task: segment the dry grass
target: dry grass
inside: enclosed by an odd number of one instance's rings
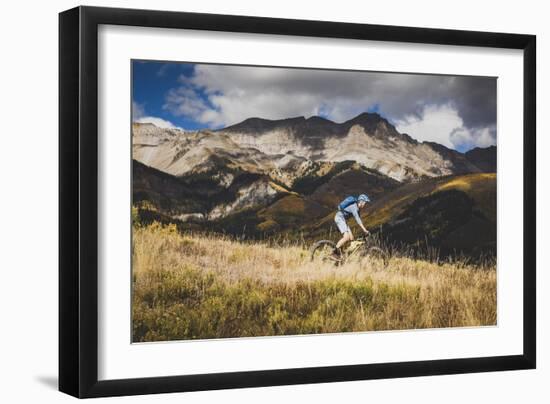
[[[455,178],[438,186],[433,192],[454,189],[465,192],[475,201],[480,210],[484,213],[486,217],[496,223],[496,173],[481,173],[479,174],[470,174]]]
[[[289,335],[334,332],[492,325],[496,324],[496,268],[491,265],[473,267],[460,262],[439,264],[405,258],[391,258],[387,267],[380,262],[369,260],[350,262],[340,267],[309,262],[309,250],[299,246],[269,247],[265,245],[242,243],[223,238],[180,234],[174,226],[163,226],[156,223],[147,227],[135,226],[133,242],[133,319],[134,341],[152,341],[274,335]]]
[[[441,185],[436,189],[437,191],[453,189],[457,189],[466,192],[481,186],[484,186],[486,182],[494,182],[496,179],[496,173],[483,173],[479,174],[469,174],[454,178],[446,182]]]

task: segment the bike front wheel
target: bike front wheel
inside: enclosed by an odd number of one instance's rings
[[[335,255],[334,252],[336,248],[336,244],[329,240],[320,240],[313,245],[311,249],[311,261],[326,263],[327,262],[337,265],[341,263],[343,258]]]
[[[376,246],[372,246],[367,248],[366,249],[364,255],[367,259],[371,260],[374,262],[378,261],[377,262],[381,264],[385,267],[388,264],[389,260],[389,254],[381,248]]]

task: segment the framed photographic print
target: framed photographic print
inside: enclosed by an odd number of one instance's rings
[[[173,12],[80,7],[60,13],[60,261],[59,390],[80,398],[535,368],[535,67],[536,41],[533,35],[478,32]]]

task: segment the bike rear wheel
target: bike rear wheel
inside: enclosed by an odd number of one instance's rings
[[[320,262],[328,262],[333,263],[337,265],[342,262],[342,256],[338,257],[334,255],[334,251],[336,247],[335,243],[329,240],[321,240],[316,242],[311,249],[311,261]]]

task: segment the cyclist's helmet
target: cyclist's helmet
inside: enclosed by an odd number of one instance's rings
[[[365,194],[362,194],[358,196],[358,201],[369,202],[370,202],[370,198]]]

